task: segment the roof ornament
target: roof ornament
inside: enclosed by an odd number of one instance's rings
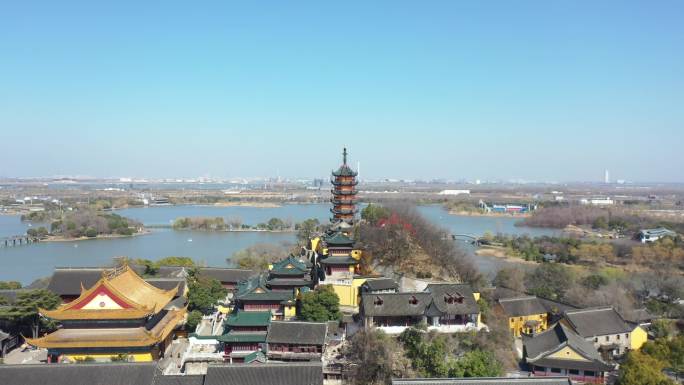
[[[345,146],[343,149],[343,164],[346,165],[347,163],[347,150]]]

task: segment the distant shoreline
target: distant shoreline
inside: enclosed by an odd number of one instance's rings
[[[90,240],[109,239],[130,238],[150,234],[152,231],[146,229],[141,232],[138,232],[131,235],[112,234],[100,235],[93,237],[85,237],[69,238],[62,236],[50,236],[47,238],[39,240],[39,242],[62,242],[83,241]]]
[[[486,213],[478,211],[453,210],[452,210],[448,210],[448,214],[458,216],[473,216],[492,217],[496,217],[519,218],[525,218],[531,215],[527,213],[514,213],[516,214],[508,213],[494,213],[492,212]]]

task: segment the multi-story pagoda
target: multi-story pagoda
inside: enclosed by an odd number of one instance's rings
[[[356,188],[357,182],[356,178],[357,174],[347,163],[347,151],[344,147],[343,154],[343,164],[337,170],[332,172],[332,177],[331,182],[333,186],[331,202],[334,206],[330,209],[333,215],[331,219],[333,223],[343,221],[349,223],[353,222],[356,212],[356,196],[357,192]]]
[[[124,357],[130,361],[150,361],[159,357],[172,340],[174,330],[183,322],[186,312],[185,307],[179,309],[172,301],[179,289],[162,290],[146,282],[127,265],[103,271],[102,276],[93,286],[87,289],[82,287],[81,295],[76,299],[53,310],[39,309],[39,313],[45,317],[59,322],[62,326],[54,332],[36,339],[26,339],[28,344],[48,349],[48,360],[53,363],[66,358],[70,360],[82,360],[88,357],[101,360]]]

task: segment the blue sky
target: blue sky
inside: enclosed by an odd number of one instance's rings
[[[552,180],[556,181],[601,180],[607,167],[615,179],[684,182],[684,13],[683,1],[393,1],[153,2],[125,1],[109,2],[6,1],[0,8],[0,127],[4,143],[0,149],[0,176],[78,175],[160,177],[209,175],[223,177],[275,175],[308,177],[326,175],[338,162],[343,144],[350,148],[352,162],[361,161],[363,177]]]

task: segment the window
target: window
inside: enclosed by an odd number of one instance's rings
[[[627,333],[625,333],[625,338],[628,339],[629,339],[629,334]]]
[[[551,372],[554,373],[561,373],[561,369],[559,368],[551,368]]]
[[[596,337],[595,339],[594,337],[594,342],[596,342],[597,344],[598,340],[598,337]]]
[[[585,370],[584,373],[585,376],[591,376],[591,377],[595,376],[595,372],[593,371],[591,371]]]
[[[579,375],[579,370],[575,369],[569,369],[569,374],[572,375]]]
[[[609,340],[609,336],[605,336],[605,341],[608,342]]]

